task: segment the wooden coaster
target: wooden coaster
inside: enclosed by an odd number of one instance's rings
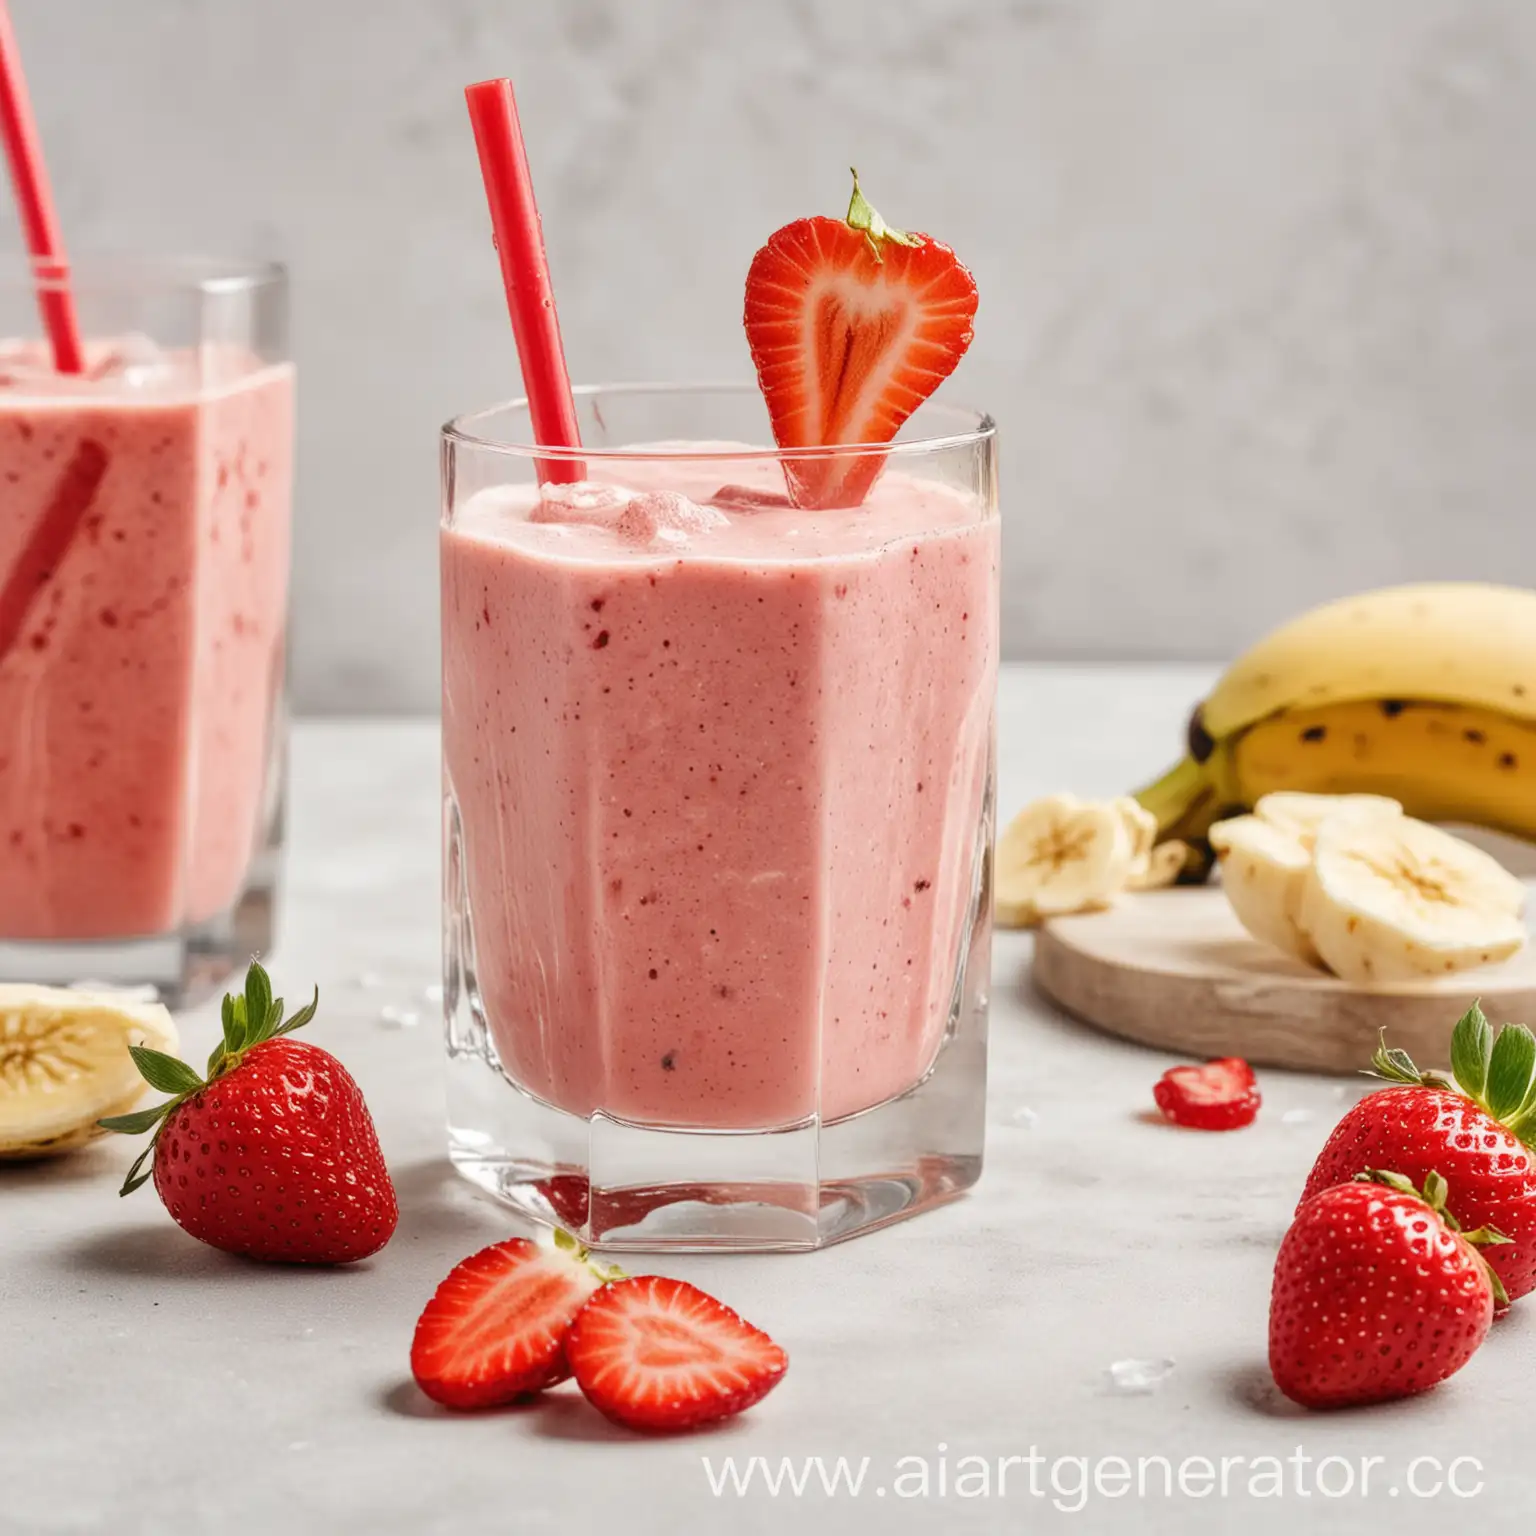
[[[1037,986],[1069,1013],[1114,1035],[1197,1059],[1240,1054],[1252,1063],[1333,1073],[1355,1073],[1367,1066],[1385,1025],[1391,1044],[1407,1050],[1422,1067],[1447,1067],[1451,1027],[1476,998],[1496,1025],[1507,1021],[1536,1023],[1536,946],[1503,964],[1386,990],[1365,991],[1320,973],[1247,936],[1218,888],[1182,888],[1131,896],[1109,911],[1050,920],[1037,936],[1033,972]]]

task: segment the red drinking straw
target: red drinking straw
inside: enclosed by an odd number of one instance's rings
[[[580,449],[580,434],[562,345],[543,236],[511,82],[503,77],[470,85],[465,92],[483,176],[536,445]],[[569,482],[584,479],[585,471],[580,459],[550,459],[537,462],[541,482]]]
[[[80,332],[68,277],[69,271],[17,43],[5,0],[0,0],[0,127],[28,250],[32,258],[40,312],[52,346],[56,370],[66,374],[81,374],[84,364]]]

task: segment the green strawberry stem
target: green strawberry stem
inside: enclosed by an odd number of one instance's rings
[[[1371,1169],[1357,1174],[1354,1179],[1359,1182],[1372,1182],[1415,1197],[1423,1201],[1449,1230],[1459,1235],[1476,1250],[1482,1247],[1509,1243],[1513,1240],[1492,1227],[1485,1225],[1470,1231],[1463,1231],[1458,1221],[1446,1206],[1449,1193],[1448,1181],[1433,1169],[1426,1175],[1422,1190],[1404,1175],[1388,1170]],[[1510,1306],[1509,1298],[1501,1279],[1480,1251],[1478,1256],[1488,1277],[1496,1305],[1501,1309]]]
[[[845,222],[853,229],[864,233],[870,250],[877,262],[884,261],[882,245],[886,243],[915,247],[922,243],[918,238],[890,226],[862,193],[857,170],[850,167],[853,180],[853,188]]]
[[[222,1005],[222,1037],[208,1058],[205,1077],[180,1059],[146,1047],[129,1046],[130,1053],[143,1078],[152,1087],[172,1096],[156,1106],[100,1120],[97,1124],[108,1130],[135,1136],[153,1128],[156,1132],[129,1170],[119,1194],[126,1197],[152,1176],[145,1166],[153,1154],[167,1116],[187,1098],[237,1069],[251,1049],[303,1027],[313,1019],[318,1007],[318,987],[311,1002],[285,1021],[283,998],[274,999],[268,972],[255,960],[248,969],[243,995],[225,994]]]
[[[1458,1084],[1440,1073],[1420,1071],[1408,1054],[1400,1049],[1387,1047],[1383,1027],[1377,1049],[1371,1059],[1372,1063],[1366,1074],[1383,1080],[1406,1085],[1458,1091]]]
[[[1536,1035],[1523,1025],[1507,1024],[1495,1032],[1476,1001],[1455,1025],[1451,1042],[1451,1062],[1454,1079],[1435,1072],[1421,1072],[1404,1050],[1387,1048],[1384,1033],[1372,1060],[1371,1074],[1391,1082],[1460,1091],[1529,1146],[1536,1147]]]
[[[556,1228],[553,1237],[554,1247],[569,1255],[577,1262],[583,1264],[604,1284],[627,1278],[627,1274],[620,1266],[606,1263],[599,1259],[573,1234],[563,1228]]]

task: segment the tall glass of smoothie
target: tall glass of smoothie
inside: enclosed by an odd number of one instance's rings
[[[71,284],[84,338],[85,370],[62,375],[39,336],[33,268],[17,259],[0,267],[0,979],[154,984],[173,1003],[196,999],[271,939],[283,782],[284,645],[290,541],[294,376],[287,350],[285,277],[279,268],[199,260],[123,258],[75,261]]]
[[[444,429],[442,567],[446,1003],[452,1157],[464,1174],[529,1215],[613,1247],[810,1248],[876,1226],[958,1193],[978,1177],[983,1144],[999,551],[993,423],[935,402],[920,406],[893,443],[780,450],[756,388],[617,387],[576,391],[581,450],[537,448],[523,402],[464,416]],[[856,505],[796,506],[795,489],[837,477],[860,488]]]

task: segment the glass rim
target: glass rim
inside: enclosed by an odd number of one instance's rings
[[[724,447],[701,450],[684,445],[659,444],[630,448],[575,448],[504,442],[473,430],[475,425],[506,414],[529,411],[526,395],[450,418],[441,428],[442,437],[453,444],[524,459],[613,462],[654,461],[722,462],[802,460],[916,456],[980,444],[996,437],[996,423],[989,414],[965,407],[927,401],[917,410],[944,414],[969,424],[954,431],[879,443],[812,445],[800,447]],[[684,383],[635,382],[574,386],[572,393],[577,400],[620,395],[747,395],[759,390],[756,381],[703,381]]]
[[[0,254],[0,287],[55,291],[67,285],[87,292],[158,285],[220,298],[284,286],[289,276],[285,263],[267,258],[245,259],[198,252],[168,253],[102,250],[73,255],[61,264],[34,258],[15,250]]]

